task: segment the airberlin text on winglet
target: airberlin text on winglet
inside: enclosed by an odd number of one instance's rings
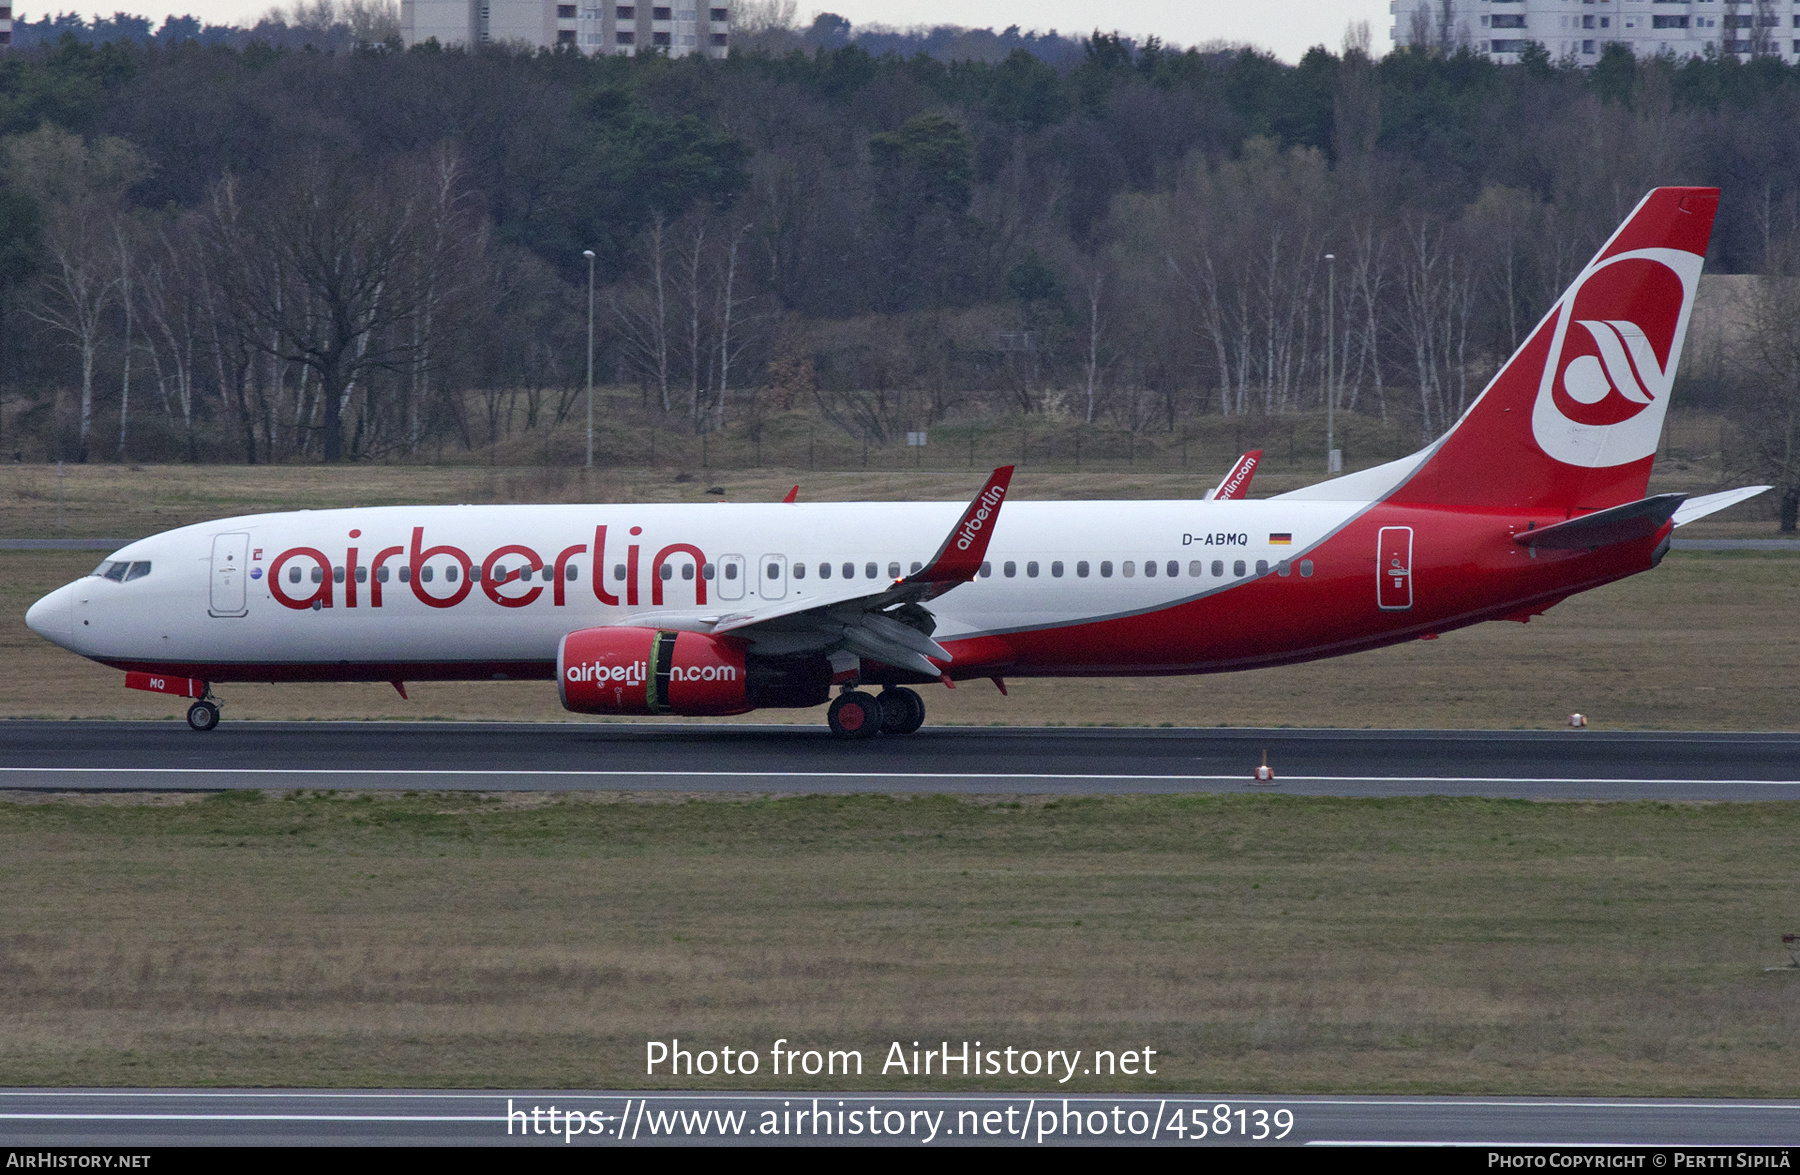
[[[973,544],[989,518],[1006,493],[1006,485],[992,485],[976,498],[976,507],[966,516],[955,541],[958,550],[967,551]]]

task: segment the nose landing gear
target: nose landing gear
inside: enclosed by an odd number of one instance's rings
[[[218,700],[209,694],[205,697],[194,702],[187,713],[187,722],[193,730],[203,732],[213,730],[220,721],[221,706]]]

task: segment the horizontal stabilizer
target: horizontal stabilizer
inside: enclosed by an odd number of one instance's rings
[[[1748,487],[1687,499],[1672,517],[1675,526],[1680,527],[1762,493],[1773,487],[1765,486]]]
[[[1514,542],[1528,547],[1559,550],[1586,549],[1645,538],[1654,534],[1667,524],[1686,499],[1685,495],[1672,493],[1653,496],[1544,527],[1515,534]]]

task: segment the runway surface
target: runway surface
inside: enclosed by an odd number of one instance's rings
[[[1758,800],[1800,799],[1800,735],[1567,731],[1525,732],[931,727],[911,736],[847,744],[818,727],[584,723],[233,723],[228,720],[212,733],[195,733],[180,722],[0,722],[0,790],[205,790],[246,789],[591,790],[779,793],[1171,793],[1261,790],[1290,794],[1359,796],[1440,795],[1564,799]],[[1257,790],[1251,778],[1264,753],[1276,776],[1273,786]]]
[[[842,1093],[651,1094],[549,1091],[0,1090],[0,1145],[8,1147],[137,1147],[215,1145],[617,1145],[729,1143],[919,1145],[1080,1143],[1190,1145],[1263,1143],[1267,1145],[1448,1142],[1481,1145],[1784,1146],[1800,1134],[1800,1101],[1177,1095],[1110,1097],[1050,1090],[1004,1095],[858,1095]],[[547,1127],[552,1105],[560,1121],[576,1110],[581,1128],[567,1142]],[[880,1133],[850,1130],[873,1111]],[[821,1131],[794,1130],[796,1109]]]

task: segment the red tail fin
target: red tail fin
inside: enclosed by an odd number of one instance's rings
[[[1436,505],[1516,508],[1570,513],[1619,505],[1644,497],[1719,200],[1716,188],[1661,188],[1651,191],[1572,284],[1472,406],[1388,500]]]

